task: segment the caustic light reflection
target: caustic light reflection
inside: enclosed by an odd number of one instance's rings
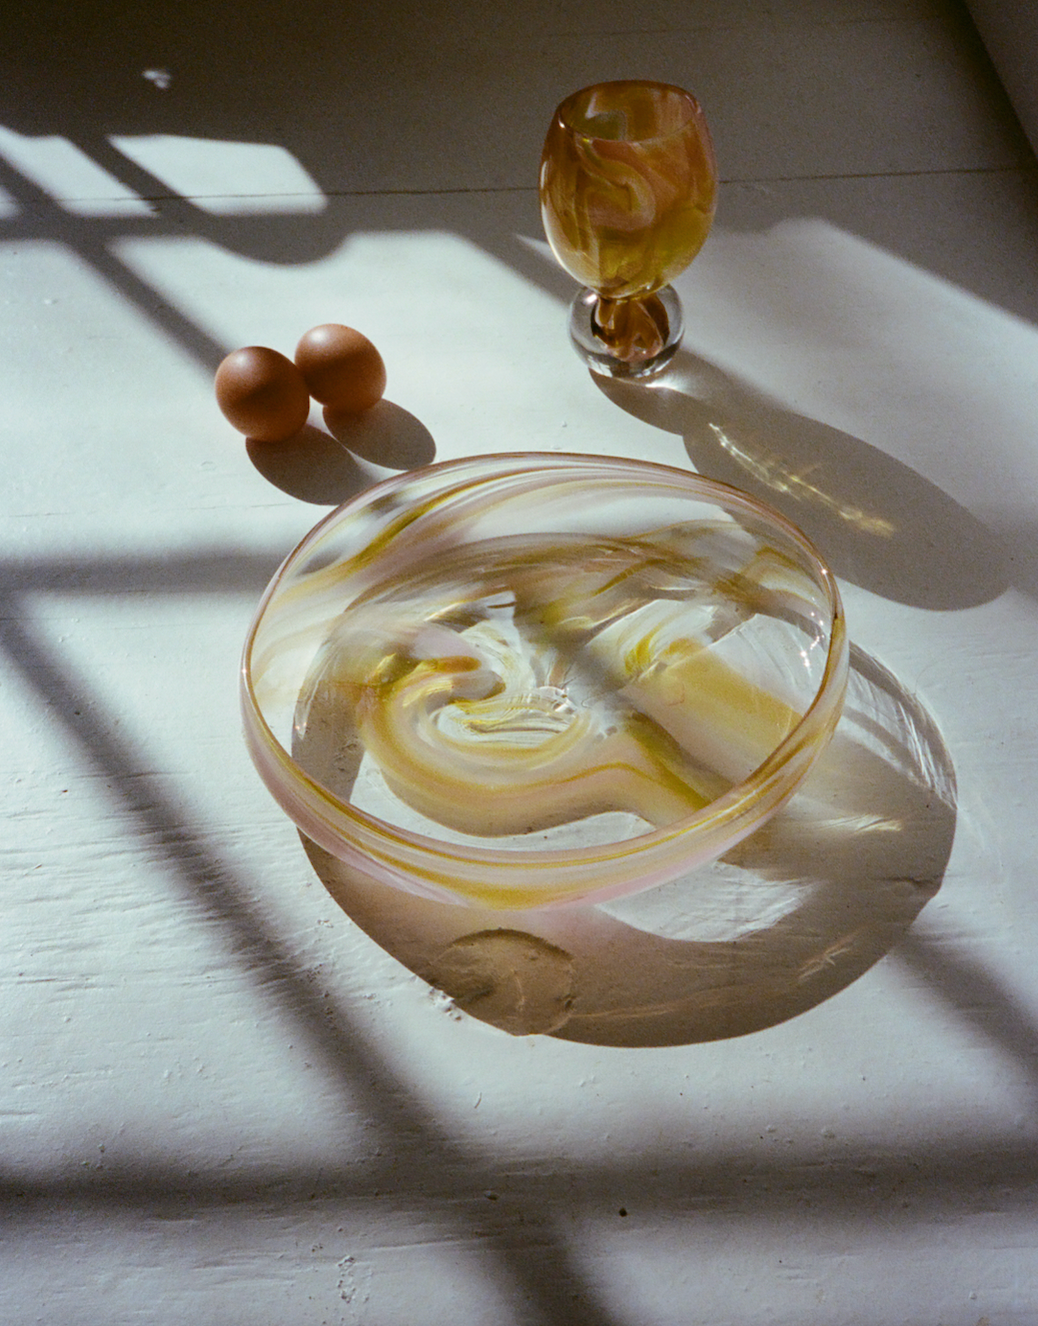
[[[746,470],[749,475],[775,492],[820,508],[863,533],[879,538],[893,538],[898,528],[888,519],[847,502],[810,481],[811,468],[800,472],[793,470],[782,456],[759,445],[752,451],[741,445],[719,425],[710,422],[709,427],[721,447]]]

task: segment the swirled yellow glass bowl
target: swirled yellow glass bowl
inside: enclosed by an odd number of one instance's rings
[[[664,883],[721,854],[767,820],[791,795],[828,742],[840,714],[847,673],[847,641],[838,588],[810,542],[783,517],[741,492],[677,468],[607,457],[533,453],[497,455],[439,464],[382,482],[323,519],[286,559],[261,600],[245,644],[240,682],[246,738],[254,762],[271,792],[302,832],[332,854],[376,880],[437,899],[520,908],[615,897]]]

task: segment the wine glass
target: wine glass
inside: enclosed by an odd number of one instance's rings
[[[539,185],[543,224],[550,245],[561,266],[584,286],[572,302],[569,328],[574,347],[594,371],[617,378],[644,379],[659,373],[676,353],[684,329],[680,301],[670,282],[692,262],[708,235],[716,205],[716,164],[709,130],[697,99],[679,87],[652,81],[621,80],[598,84],[571,94],[557,107],[543,147]]]

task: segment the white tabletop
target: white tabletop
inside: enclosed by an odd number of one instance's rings
[[[0,1320],[13,1326],[343,1323],[499,1326],[1032,1326],[1038,1318],[1038,890],[1038,171],[969,21],[950,0],[676,0],[489,5],[259,6],[189,0],[177,6],[37,5],[7,24],[0,126],[0,403],[4,451],[0,707],[4,737]],[[840,577],[856,652],[851,708],[823,778],[824,824],[790,812],[767,839],[718,867],[693,898],[669,894],[603,913],[569,1017],[513,1036],[416,976],[444,945],[494,922],[353,891],[313,857],[259,782],[242,744],[236,695],[239,648],[262,588],[286,552],[328,509],[382,476],[433,460],[531,448],[635,456],[701,471],[768,497],[816,538]],[[653,388],[602,389],[567,346],[564,308],[574,288],[543,242],[534,190],[540,145],[555,103],[584,83],[631,75],[692,87],[712,123],[723,182],[715,230],[680,286],[688,327],[675,369]],[[291,351],[303,330],[329,320],[358,326],[381,348],[389,374],[386,400],[361,424],[331,433],[318,408],[293,448],[248,447],[217,412],[211,382],[221,356],[243,343]]]

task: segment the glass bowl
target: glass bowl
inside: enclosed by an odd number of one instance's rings
[[[610,457],[533,453],[495,455],[438,464],[386,480],[329,514],[289,555],[267,588],[248,633],[242,661],[241,693],[247,745],[262,779],[300,830],[326,851],[377,881],[437,899],[517,909],[615,898],[670,881],[724,852],[763,824],[788,800],[826,746],[839,719],[847,677],[848,646],[839,592],[831,573],[804,535],[778,513],[736,489],[676,468]]]

